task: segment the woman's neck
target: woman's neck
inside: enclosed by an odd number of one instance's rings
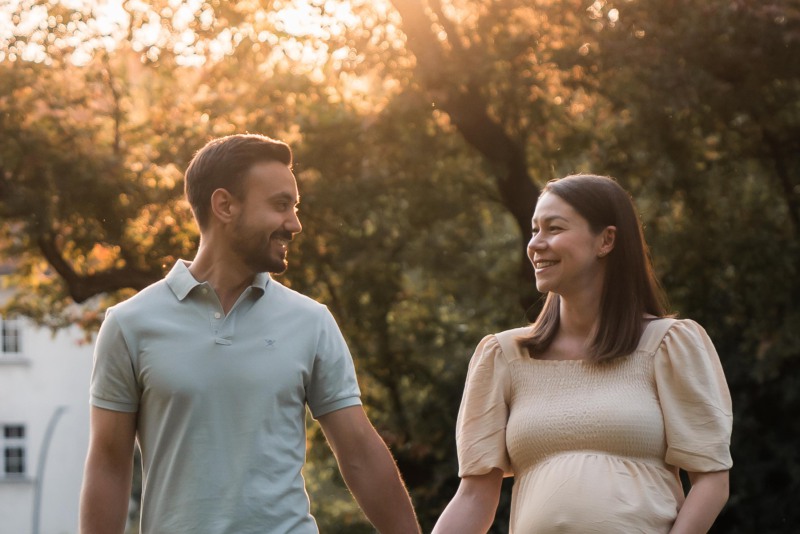
[[[569,338],[582,338],[586,340],[593,336],[599,321],[600,309],[599,301],[596,297],[581,299],[566,299],[562,297],[560,302],[559,313],[559,334]]]

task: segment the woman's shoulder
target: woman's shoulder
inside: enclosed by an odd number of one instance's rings
[[[671,317],[654,319],[646,326],[638,350],[654,356],[660,363],[670,362],[669,365],[677,365],[687,368],[697,365],[705,365],[706,361],[719,359],[713,342],[704,328],[697,321],[690,319],[679,319]]]
[[[639,344],[638,350],[652,353],[661,348],[670,341],[680,340],[684,341],[704,339],[708,337],[702,326],[692,319],[681,319],[674,317],[659,317],[647,316],[646,323]]]
[[[509,362],[517,360],[526,356],[526,351],[521,345],[520,341],[531,333],[531,326],[525,326],[498,332],[485,337],[483,342],[486,343],[487,349],[492,349],[499,352],[505,361]]]

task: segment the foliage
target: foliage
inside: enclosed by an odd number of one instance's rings
[[[182,194],[182,172],[194,151],[210,137],[253,130],[288,140],[294,146],[304,231],[292,245],[290,269],[281,281],[327,304],[337,317],[354,352],[367,410],[397,459],[427,532],[457,487],[453,430],[469,355],[483,334],[524,323],[524,310],[537,300],[523,252],[538,187],[548,179],[581,170],[616,176],[633,193],[640,208],[657,267],[676,311],[703,323],[718,346],[734,396],[735,424],[731,501],[715,527],[720,532],[787,532],[800,518],[791,498],[800,491],[798,407],[800,298],[800,11],[788,0],[598,0],[593,3],[575,0],[398,0],[390,2],[125,2],[116,23],[103,25],[101,11],[41,1],[24,0],[9,18],[15,30],[0,45],[0,248],[18,269],[8,282],[19,290],[10,307],[55,328],[78,321],[91,333],[105,307],[160,278],[177,257],[191,258],[198,238]],[[308,485],[322,532],[367,532],[369,527],[345,490],[317,427],[310,423]],[[493,532],[506,531],[507,490]],[[29,16],[43,10],[47,15],[34,25]]]
[[[455,491],[452,474],[436,468],[455,459],[453,430],[468,357],[481,334],[495,329],[498,318],[509,324],[523,317],[515,305],[515,259],[505,253],[516,243],[512,223],[486,193],[474,158],[463,156],[458,137],[437,131],[424,103],[406,100],[402,106],[391,105],[365,130],[358,124],[346,124],[339,119],[310,128],[298,159],[321,173],[314,181],[300,173],[305,230],[292,268],[286,276],[293,286],[329,304],[337,316],[354,351],[365,403],[372,419],[391,448],[421,511],[442,506],[442,497]],[[466,281],[483,289],[479,292],[463,290]],[[511,304],[498,311],[495,303],[506,301]],[[337,157],[333,162],[326,156],[335,150]],[[312,454],[326,450],[318,446]]]
[[[599,90],[608,95],[620,113],[630,116],[630,123],[617,130],[615,148],[625,148],[609,166],[610,172],[625,177],[638,191],[650,213],[650,233],[662,279],[676,309],[706,325],[724,361],[734,400],[735,429],[732,447],[735,462],[730,503],[714,528],[720,532],[785,532],[799,520],[791,496],[800,491],[800,459],[797,452],[798,428],[791,414],[798,409],[796,386],[800,374],[798,284],[800,212],[800,61],[800,12],[785,2],[681,2],[670,7],[655,1],[605,6],[607,10],[618,8],[617,23],[598,35],[599,54],[593,60],[603,65]]]

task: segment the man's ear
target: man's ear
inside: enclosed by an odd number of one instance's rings
[[[235,219],[238,209],[238,203],[235,197],[227,190],[223,188],[218,188],[212,193],[210,203],[212,215],[220,221],[225,224],[229,223]]]
[[[601,241],[600,246],[598,252],[598,257],[603,257],[609,254],[613,249],[615,245],[616,231],[616,226],[608,226],[601,232]]]

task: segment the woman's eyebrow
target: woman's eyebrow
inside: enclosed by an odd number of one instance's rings
[[[565,222],[570,222],[565,217],[558,215],[549,215],[551,216],[546,216],[541,219],[541,223],[546,223],[551,222],[557,219],[563,220]]]

